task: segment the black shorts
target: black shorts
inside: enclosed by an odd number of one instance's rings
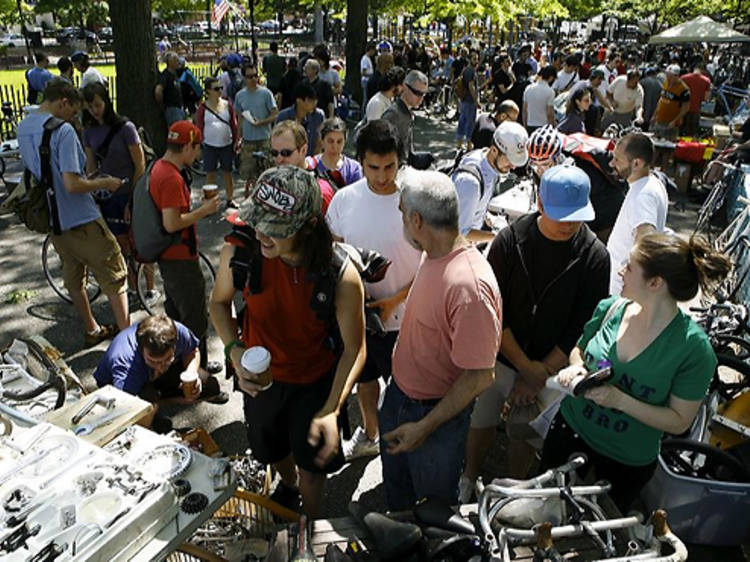
[[[202,152],[203,157],[204,171],[209,172],[215,172],[219,166],[221,170],[231,172],[233,168],[234,158],[234,153],[233,146],[230,144],[223,147],[216,147],[204,144]]]
[[[263,463],[275,463],[281,461],[291,453],[295,462],[300,468],[313,473],[333,473],[343,466],[344,458],[340,445],[336,456],[324,467],[317,466],[314,460],[323,443],[315,447],[309,445],[307,439],[311,420],[324,404],[328,397],[333,381],[333,371],[320,380],[310,384],[293,384],[275,381],[269,389],[261,392],[254,398],[243,392],[243,407],[249,444],[254,458]]]
[[[398,335],[399,331],[389,331],[383,336],[372,335],[368,333],[366,336],[367,358],[359,378],[357,382],[371,382],[382,376],[387,383],[392,373],[392,355]]]

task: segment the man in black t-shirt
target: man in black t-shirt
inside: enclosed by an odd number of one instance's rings
[[[534,403],[547,378],[568,364],[568,356],[599,301],[608,295],[610,262],[606,247],[583,222],[594,219],[594,211],[589,199],[590,181],[585,172],[575,166],[563,165],[551,168],[542,176],[537,212],[523,216],[496,236],[489,251],[488,260],[494,271],[502,294],[513,296],[503,300],[503,336],[493,385],[479,396],[473,411],[467,445],[466,470],[460,482],[462,504],[468,500],[483,459],[492,444],[501,409],[506,399],[521,408]],[[508,454],[511,478],[525,478],[534,457],[534,449],[526,440],[532,438],[534,432],[527,425],[506,423],[510,439]]]
[[[158,82],[155,88],[154,95],[157,102],[162,108],[164,112],[168,127],[175,122],[185,119],[185,113],[183,107],[183,101],[181,87],[178,81],[178,76],[179,58],[175,52],[168,52],[165,56],[166,68],[160,73]]]
[[[304,69],[304,73],[306,78],[305,82],[309,84],[316,91],[318,102],[318,106],[325,114],[327,118],[333,117],[334,107],[334,97],[332,88],[330,84],[320,79],[319,75],[320,71],[320,64],[317,60],[310,58],[305,62]]]
[[[495,104],[495,113],[481,113],[477,118],[471,141],[474,149],[483,148],[488,148],[492,146],[494,130],[503,122],[507,120],[513,121],[517,121],[519,113],[519,107],[512,101],[506,100]]]

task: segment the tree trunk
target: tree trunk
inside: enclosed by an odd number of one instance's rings
[[[347,0],[346,50],[346,73],[345,86],[355,99],[361,100],[360,60],[365,51],[367,39],[368,0]]]
[[[323,42],[323,12],[320,3],[316,3],[314,7],[314,42],[316,45]]]
[[[143,126],[151,136],[157,154],[162,154],[165,148],[166,136],[166,124],[163,113],[156,103],[154,97],[154,91],[158,75],[156,61],[154,33],[151,18],[151,0],[109,0],[109,10],[113,33],[113,49],[116,54],[115,61],[116,68],[117,106],[118,112],[127,116],[138,126]]]

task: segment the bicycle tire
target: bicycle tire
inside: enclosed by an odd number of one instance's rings
[[[750,364],[735,356],[722,353],[716,353],[717,363],[709,388],[710,391],[716,391],[723,400],[730,400],[750,388]]]
[[[745,482],[750,481],[750,472],[737,458],[717,447],[701,442],[688,439],[671,438],[662,441],[660,454],[671,470],[678,474],[696,478],[736,482]],[[689,451],[695,454],[706,456],[706,462],[699,468],[691,467],[688,462],[681,458],[676,451]],[[679,470],[675,465],[680,466]]]
[[[165,313],[164,305],[166,297],[163,283],[159,269],[155,264],[140,263],[137,268],[136,275],[136,289],[138,297],[142,307],[149,315],[153,316],[158,314]],[[203,253],[199,252],[199,260],[206,284],[206,299],[215,280],[215,270],[210,261]],[[151,290],[146,276],[148,271],[148,266],[152,266],[154,277],[153,290],[157,290],[157,294],[148,295],[147,291]]]
[[[750,358],[750,342],[741,336],[726,334],[718,334],[711,337],[713,350],[717,355],[719,354],[737,359],[746,363]]]
[[[62,280],[61,271],[61,262],[52,242],[51,235],[47,235],[42,246],[42,266],[45,277],[48,283],[55,293],[65,302],[72,304],[72,300],[69,295]],[[101,293],[101,289],[96,282],[92,274],[86,271],[86,292],[90,303],[92,303],[98,298]]]
[[[698,233],[706,229],[710,230],[710,224],[712,219],[724,204],[729,190],[729,186],[725,181],[720,181],[711,191],[698,211],[696,225],[694,233]]]

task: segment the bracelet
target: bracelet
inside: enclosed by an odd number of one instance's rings
[[[234,340],[225,345],[224,350],[225,359],[230,360],[230,354],[232,349],[237,346],[244,346],[244,342],[243,342],[239,340]]]

